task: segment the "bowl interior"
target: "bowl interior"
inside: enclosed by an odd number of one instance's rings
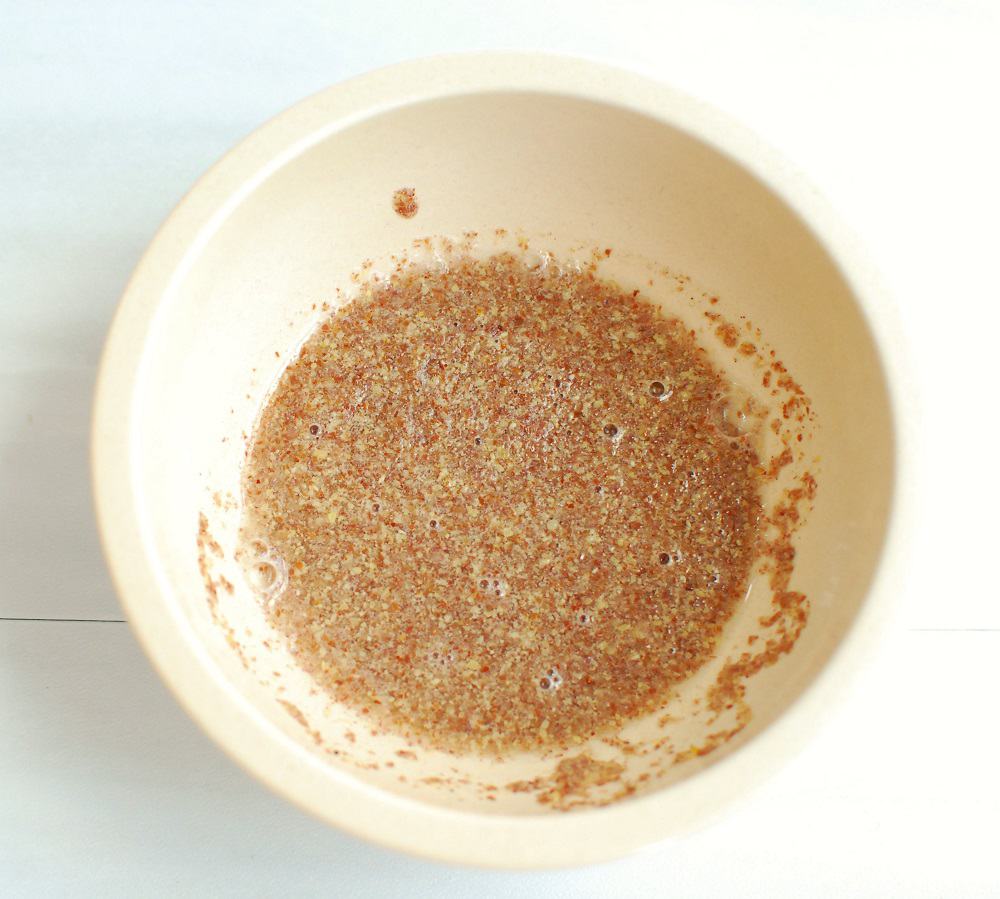
[[[730,754],[771,724],[808,687],[853,624],[873,574],[887,524],[893,468],[892,416],[876,347],[850,287],[818,239],[778,196],[740,164],[684,131],[627,108],[558,94],[495,91],[388,108],[293,146],[236,195],[220,196],[218,212],[190,244],[145,334],[140,375],[133,389],[132,474],[143,545],[175,622],[208,667],[227,683],[241,710],[285,735],[289,766],[321,764],[324,778],[360,780],[376,788],[431,804],[518,815],[549,814],[558,803],[539,803],[535,794],[504,789],[508,783],[550,777],[561,756],[521,756],[503,761],[453,757],[413,747],[319,696],[268,628],[235,560],[240,470],[256,413],[276,378],[318,315],[316,306],[352,289],[351,276],[367,258],[377,267],[424,235],[494,234],[497,227],[530,234],[532,247],[572,254],[576,245],[614,248],[600,269],[702,327],[701,292],[719,296],[719,310],[735,321],[747,315],[810,396],[818,419],[805,464],[816,466],[819,488],[814,509],[797,537],[793,588],[809,596],[810,621],[791,653],[746,682],[749,724],[714,751],[676,763],[679,752],[703,748],[712,733],[729,726],[700,713],[715,668],[682,688],[667,722],[654,715],[623,736],[653,750],[629,754],[611,740],[585,748],[593,757],[622,765],[623,776],[588,795],[598,801],[665,788]],[[720,644],[719,663],[740,653],[773,599],[763,586],[737,612]],[[393,213],[393,191],[413,186],[421,208],[412,220]],[[730,363],[716,343],[720,365]],[[211,175],[199,190],[213,191]]]

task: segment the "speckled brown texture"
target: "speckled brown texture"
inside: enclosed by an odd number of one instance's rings
[[[416,197],[416,191],[412,188],[400,188],[393,193],[393,209],[400,216],[404,218],[412,218],[417,214],[419,207]]]
[[[506,786],[509,791],[517,793],[524,792],[536,794],[536,801],[543,805],[549,805],[560,811],[568,811],[576,807],[606,805],[634,792],[633,785],[619,783],[625,766],[618,762],[597,760],[585,754],[561,759],[549,776],[536,778],[529,781],[515,781]],[[592,790],[611,784],[619,784],[611,794],[597,799],[591,795]]]
[[[678,321],[664,317],[635,294],[627,294],[585,272],[528,269],[513,256],[453,260],[447,272],[405,268],[388,283],[371,288],[321,325],[286,371],[259,421],[245,474],[247,541],[276,575],[266,586],[270,620],[291,642],[297,659],[329,693],[425,744],[448,749],[495,752],[576,744],[665,704],[671,689],[705,662],[744,588],[761,540],[760,462],[750,441],[733,426],[729,387]]]

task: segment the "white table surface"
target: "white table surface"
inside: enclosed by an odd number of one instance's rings
[[[1000,3],[935,0],[758,0],[754,2],[492,2],[304,3],[0,0],[0,896],[768,896],[1000,896],[1000,591],[993,567],[1000,549],[997,421],[998,343]],[[408,859],[346,837],[290,807],[232,765],[184,715],[155,677],[127,628],[100,558],[91,512],[86,457],[92,383],[104,332],[130,270],[166,213],[201,171],[254,126],[300,98],[346,76],[417,54],[484,48],[546,49],[599,57],[657,76],[734,114],[794,160],[866,242],[898,304],[913,362],[919,407],[915,529],[908,580],[875,657],[806,748],[766,784],[710,828],[615,863],[574,871],[520,874],[460,870]]]

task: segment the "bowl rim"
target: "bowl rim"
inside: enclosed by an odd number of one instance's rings
[[[126,286],[108,333],[97,376],[91,438],[91,469],[98,528],[104,556],[131,628],[157,671],[182,706],[230,757],[277,793],[312,814],[355,835],[409,854],[455,863],[502,868],[545,868],[586,864],[618,857],[649,843],[701,827],[793,755],[871,651],[886,622],[900,572],[910,500],[911,384],[898,317],[864,251],[821,197],[792,166],[747,129],[703,103],[638,74],[581,58],[531,53],[476,53],[418,59],[379,69],[332,86],[292,106],[250,134],[199,179],[158,230]],[[184,274],[199,251],[243,199],[276,170],[309,147],[351,124],[394,108],[435,99],[496,91],[520,91],[563,95],[629,109],[688,132],[729,156],[768,186],[811,228],[847,281],[878,350],[892,410],[895,445],[892,496],[882,554],[857,617],[823,669],[778,719],[736,751],[666,789],[600,808],[559,815],[520,816],[453,810],[394,795],[328,766],[269,723],[218,671],[171,603],[142,537],[140,496],[133,482],[135,456],[133,398],[142,363],[145,338],[161,299]]]

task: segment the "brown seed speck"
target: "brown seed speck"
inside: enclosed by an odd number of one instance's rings
[[[412,218],[417,214],[419,207],[416,198],[415,188],[400,188],[393,193],[393,207],[395,212],[400,216],[407,219]]]

